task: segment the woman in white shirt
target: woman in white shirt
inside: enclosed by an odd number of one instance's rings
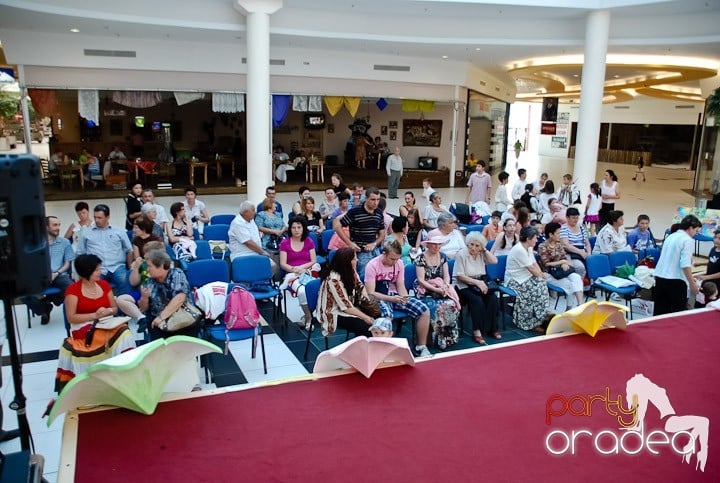
[[[609,213],[615,209],[615,200],[620,199],[620,191],[618,181],[618,179],[613,170],[606,170],[603,181],[600,183],[602,202],[601,208],[599,213],[601,226],[606,223],[610,223],[609,218]]]
[[[538,239],[538,231],[534,226],[522,228],[520,235],[520,242],[513,247],[508,255],[505,276],[506,286],[516,292],[516,298],[514,306],[513,321],[516,326],[524,330],[532,330],[539,333],[545,333],[543,325],[549,318],[548,310],[549,296],[544,274],[534,258],[533,249]]]

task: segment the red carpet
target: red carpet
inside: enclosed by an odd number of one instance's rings
[[[151,417],[120,410],[83,414],[80,418],[76,482],[146,481],[407,481],[412,482],[435,481],[720,481],[720,364],[720,312],[689,315],[633,326],[627,331],[601,331],[596,338],[576,336],[432,361],[413,368],[401,367],[377,371],[369,380],[357,374],[161,404]],[[665,390],[676,414],[710,418],[709,454],[704,472],[695,469],[695,456],[688,465],[669,447],[658,447],[659,455],[599,455],[588,437],[579,439],[576,455],[553,456],[545,449],[545,438],[552,430],[610,430],[621,436],[617,420],[596,401],[591,417],[566,415],[553,418],[546,424],[546,402],[551,395],[604,395],[607,385],[612,398],[625,397],[626,381],[640,372]],[[650,404],[645,419],[645,433],[665,427],[658,411]],[[680,437],[677,444],[680,448],[687,439]]]

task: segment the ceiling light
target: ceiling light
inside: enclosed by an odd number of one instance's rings
[[[573,77],[578,78],[579,76],[579,74],[573,74]]]
[[[81,31],[77,28],[70,28],[69,31],[73,33],[78,33]]]
[[[620,78],[620,75],[616,74],[612,76],[614,77],[613,78],[617,79]]]
[[[476,47],[475,49],[476,51],[480,51],[482,49],[480,47]]]
[[[448,59],[448,56],[447,55],[443,55],[442,58],[443,59]]]

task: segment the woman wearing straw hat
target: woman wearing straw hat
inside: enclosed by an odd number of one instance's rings
[[[417,278],[416,285],[416,293],[420,299],[430,310],[430,319],[433,330],[432,336],[439,349],[443,350],[459,341],[459,332],[457,326],[457,321],[460,309],[459,298],[452,285],[447,256],[441,252],[441,247],[448,242],[448,237],[435,233],[422,242],[426,250],[415,260]]]

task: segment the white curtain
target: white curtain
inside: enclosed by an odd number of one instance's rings
[[[78,90],[78,111],[80,116],[97,124],[99,124],[99,92],[96,90]]]
[[[155,106],[162,102],[162,96],[160,92],[138,91],[113,91],[112,98],[113,102],[129,107],[140,108],[147,108]]]
[[[308,109],[308,100],[307,96],[299,95],[294,95],[293,98],[293,103],[292,110],[298,112],[306,112]]]
[[[176,102],[178,106],[184,105],[204,98],[205,94],[204,93],[188,92],[180,92],[176,91],[174,94]]]
[[[212,95],[212,111],[216,112],[226,113],[245,112],[245,95],[242,93],[218,93],[214,92]]]
[[[293,98],[293,111],[300,112],[322,112],[322,96],[316,96],[295,95]]]

